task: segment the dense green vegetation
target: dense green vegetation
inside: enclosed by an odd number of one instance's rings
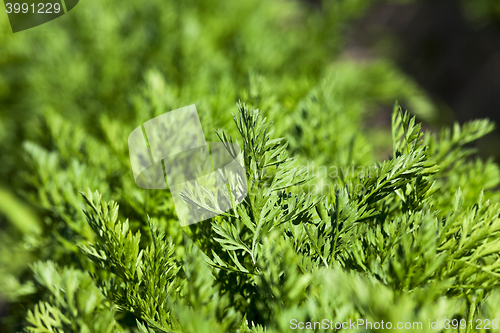
[[[397,106],[390,111],[396,99],[421,121],[433,124],[439,111],[416,85],[385,59],[359,60],[344,44],[345,29],[372,4],[367,0],[325,1],[321,7],[293,1],[149,1],[85,0],[67,15],[37,28],[13,35],[4,19],[0,25],[0,148],[3,154],[0,175],[0,300],[5,312],[0,325],[1,332],[289,332],[290,321],[353,320],[424,322],[423,329],[430,331],[427,320],[464,319],[499,319],[500,234],[499,199],[500,172],[496,163],[477,159],[468,144],[494,130],[491,122],[480,120],[434,132],[424,131],[414,118]],[[179,225],[169,190],[145,190],[134,184],[126,138],[135,127],[156,116],[192,103],[197,106],[207,141],[218,141],[217,130],[236,141],[243,150],[249,190],[248,199],[225,214],[184,228]]]

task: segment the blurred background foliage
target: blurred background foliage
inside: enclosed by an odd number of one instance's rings
[[[500,119],[500,62],[500,2],[495,0],[460,1],[452,0],[419,0],[405,3],[387,2],[383,1],[375,3],[365,15],[359,19],[348,33],[348,49],[352,49],[363,58],[380,57],[391,60],[418,83],[441,110],[440,114],[441,122],[447,123],[454,120],[464,122],[472,119],[488,117],[498,123]],[[494,156],[500,162],[500,152],[497,148],[500,141],[500,132],[497,128],[496,132],[479,141],[477,145],[483,157]]]
[[[175,244],[182,244],[182,237],[168,192],[142,190],[135,185],[128,158],[127,138],[132,129],[155,116],[189,104],[196,104],[208,142],[217,140],[213,129],[223,128],[233,135],[236,131],[231,115],[238,100],[260,108],[274,123],[275,137],[282,136],[290,141],[289,154],[298,155],[302,164],[367,166],[390,155],[390,111],[396,99],[432,129],[453,121],[453,104],[412,73],[413,54],[404,53],[404,47],[389,29],[372,29],[373,25],[384,26],[376,17],[385,8],[411,8],[425,5],[429,1],[404,1],[380,2],[368,0],[308,1],[237,1],[225,0],[149,1],[85,0],[69,13],[53,22],[12,35],[5,12],[0,13],[0,189],[0,331],[13,331],[22,327],[25,314],[41,296],[42,291],[35,286],[29,264],[39,260],[51,260],[62,265],[92,271],[92,266],[80,252],[77,245],[86,243],[94,237],[83,215],[84,202],[78,192],[89,188],[120,204],[120,215],[129,218],[134,231],[145,227],[147,214],[166,227]],[[498,28],[500,9],[496,0],[457,2],[457,10],[475,29]],[[476,112],[473,104],[456,117],[464,122],[460,114]],[[489,145],[484,154],[494,155]]]

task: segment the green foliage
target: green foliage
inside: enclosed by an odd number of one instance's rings
[[[444,195],[436,184],[444,184],[453,165],[445,163],[445,152],[461,156],[466,153],[459,147],[492,128],[488,122],[475,122],[454,130],[454,136],[446,129],[440,137],[442,150],[433,149],[436,136],[427,137],[412,117],[398,107],[394,108],[392,125],[394,157],[382,163],[376,163],[371,174],[351,180],[363,185],[363,192],[351,193],[345,188],[320,197],[304,192],[301,185],[309,180],[306,169],[295,166],[297,160],[288,157],[285,140],[273,138],[272,126],[254,109],[240,103],[234,118],[242,143],[250,193],[245,200],[221,216],[181,229],[183,241],[177,244],[167,239],[165,228],[148,218],[146,239],[131,228],[128,220],[120,222],[117,202],[105,202],[99,192],[82,194],[89,209],[84,211],[86,219],[93,232],[92,242],[80,245],[81,253],[96,264],[87,263],[90,274],[74,268],[59,267],[51,261],[35,263],[32,268],[42,299],[26,316],[29,332],[122,332],[136,328],[137,332],[262,331],[287,331],[291,319],[306,321],[321,318],[342,321],[362,319],[376,321],[420,321],[426,324],[429,318],[462,318],[474,320],[496,312],[489,304],[489,295],[496,295],[500,273],[500,231],[499,204],[486,199],[484,189],[472,205],[467,205],[460,189],[453,195],[451,204],[433,198]],[[221,139],[228,142],[235,141],[220,130]],[[176,247],[183,247],[182,253],[176,253]]]
[[[323,2],[321,10],[303,3],[275,1],[148,1],[87,1],[60,19],[40,28],[40,34],[0,35],[0,148],[4,153],[0,175],[0,296],[10,312],[0,325],[1,331],[52,332],[289,332],[291,321],[350,320],[422,322],[425,331],[429,320],[498,318],[500,262],[499,169],[494,162],[477,159],[470,143],[492,131],[494,125],[483,119],[437,131],[425,131],[416,119],[396,105],[391,116],[387,113],[396,97],[427,123],[436,120],[436,106],[387,60],[354,61],[343,56],[343,28],[373,2],[367,0]],[[169,191],[141,189],[133,182],[126,139],[133,129],[153,117],[196,102],[207,140],[240,144],[249,192],[244,201],[212,219],[181,228]],[[219,214],[221,209],[197,198],[199,191],[183,197]]]
[[[46,293],[46,301],[40,301],[35,307],[33,311],[28,311],[27,320],[30,324],[26,331],[30,332],[64,332],[68,331],[81,332],[125,332],[115,321],[116,307],[106,299],[93,282],[89,275],[81,271],[69,268],[61,268],[51,261],[39,262],[33,265],[32,269],[36,280]]]

